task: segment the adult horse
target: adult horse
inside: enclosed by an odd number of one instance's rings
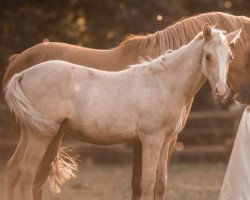
[[[205,25],[203,31],[196,36],[191,42],[177,50],[164,54],[153,60],[132,66],[128,69],[117,72],[110,72],[93,69],[58,60],[41,63],[13,76],[5,88],[5,99],[10,109],[19,120],[21,127],[21,137],[26,143],[18,146],[10,162],[6,177],[6,200],[14,200],[15,194],[15,187],[19,193],[15,196],[20,200],[33,200],[33,186],[38,168],[52,139],[58,134],[60,135],[60,129],[70,133],[87,142],[98,144],[113,144],[138,139],[142,145],[142,155],[141,200],[163,199],[160,194],[154,195],[157,165],[163,149],[168,146],[172,138],[179,133],[183,126],[182,116],[186,114],[186,104],[191,100],[208,77],[213,92],[216,98],[221,99],[225,98],[228,90],[226,81],[229,65],[233,57],[229,44],[234,44],[240,36],[241,29],[224,35],[224,31],[209,28],[209,25]]]
[[[230,67],[228,78],[231,86],[236,92],[240,93],[241,101],[244,101],[248,93],[247,87],[250,75],[250,60],[249,56],[250,48],[250,34],[250,21],[248,17],[236,16],[218,12],[213,12],[199,15],[185,19],[163,30],[147,36],[134,36],[130,37],[115,48],[108,50],[99,50],[80,47],[62,43],[56,43],[50,42],[38,44],[19,54],[12,56],[3,80],[4,87],[7,82],[14,74],[22,71],[36,64],[49,60],[55,60],[55,59],[68,61],[77,64],[105,70],[119,70],[123,69],[128,65],[138,62],[140,58],[154,58],[169,49],[176,49],[183,45],[188,43],[202,28],[205,23],[209,23],[229,32],[237,29],[242,28],[242,36],[237,44],[232,48],[235,58]],[[171,152],[175,144],[174,139],[170,147],[170,152],[167,148],[162,152],[163,156],[158,165],[157,178],[158,180],[155,189],[157,193],[165,194],[166,186],[166,170],[167,162],[170,157]],[[134,146],[134,150],[133,173],[132,180],[133,196],[138,198],[140,194],[141,160],[141,145],[139,141]],[[55,157],[58,150],[54,148],[55,144],[60,142],[61,137],[54,137],[47,154],[51,155],[51,159],[41,161],[41,168],[45,168]],[[183,127],[188,116],[193,100],[186,104],[186,115],[183,116]],[[41,196],[41,192],[36,194]]]

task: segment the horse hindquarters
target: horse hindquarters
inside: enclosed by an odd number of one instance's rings
[[[58,125],[54,122],[50,120],[45,116],[33,108],[30,102],[26,97],[22,91],[20,84],[23,74],[21,73],[14,76],[9,82],[5,89],[5,99],[10,109],[16,116],[20,122],[22,131],[22,134],[28,135],[25,140],[26,146],[21,159],[17,156],[13,156],[11,163],[16,163],[10,168],[16,167],[19,174],[17,177],[18,181],[18,187],[20,190],[20,195],[18,199],[33,200],[32,188],[38,166],[51,140],[58,130]],[[16,155],[21,154],[19,148],[17,148]],[[10,200],[7,196],[5,200]],[[6,169],[10,171],[12,169]],[[10,177],[6,177],[7,180]],[[22,160],[19,162],[17,161]],[[8,191],[8,184],[7,189]]]

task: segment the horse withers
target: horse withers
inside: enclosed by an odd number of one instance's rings
[[[39,164],[43,158],[48,147],[53,138],[59,134],[62,129],[87,142],[98,144],[113,144],[138,139],[142,142],[142,162],[141,195],[140,199],[162,199],[162,195],[154,196],[154,188],[156,177],[157,164],[161,156],[167,156],[162,151],[182,128],[183,117],[186,113],[185,105],[193,98],[207,77],[216,98],[221,99],[225,98],[228,92],[226,81],[229,65],[233,55],[228,44],[236,42],[240,34],[240,30],[224,35],[223,31],[211,28],[207,24],[202,31],[188,44],[175,51],[170,52],[150,61],[131,66],[127,69],[119,72],[110,72],[97,70],[58,60],[41,63],[12,77],[5,89],[5,99],[11,111],[16,115],[21,125],[21,141],[7,166],[5,200],[13,200],[15,192],[19,200],[33,200],[33,185]]]

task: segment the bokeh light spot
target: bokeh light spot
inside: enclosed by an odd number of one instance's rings
[[[162,15],[157,15],[157,17],[156,17],[158,21],[161,21],[163,19]]]
[[[232,7],[232,2],[230,1],[225,1],[224,4],[225,8],[229,9],[230,8]]]
[[[175,150],[178,151],[182,151],[184,148],[184,143],[180,142],[181,141],[178,141],[175,146]]]

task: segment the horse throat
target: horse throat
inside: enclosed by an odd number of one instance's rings
[[[175,84],[178,89],[177,94],[179,98],[183,100],[185,104],[191,100],[196,94],[199,90],[206,80],[206,78],[203,72],[202,67],[202,60],[203,44],[200,42],[197,43],[187,45],[178,56],[180,58],[178,62],[174,71],[175,75],[173,76],[179,78],[172,83]]]

